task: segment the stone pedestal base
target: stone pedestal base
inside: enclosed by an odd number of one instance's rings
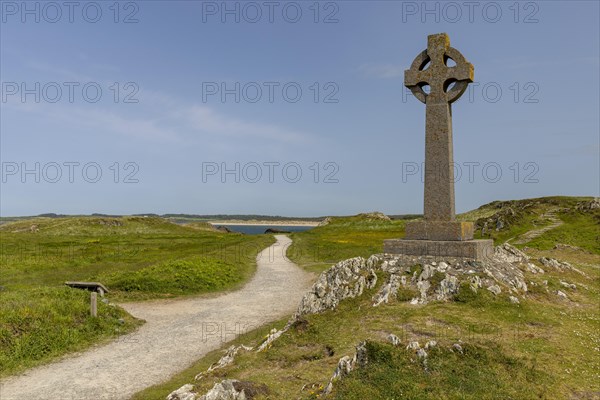
[[[492,257],[494,252],[493,241],[488,239],[478,240],[454,241],[429,240],[392,239],[384,240],[384,253],[420,256],[429,256],[450,257],[467,258],[477,260],[484,260]]]
[[[444,221],[416,221],[407,223],[406,228],[406,239],[415,240],[457,241],[464,241],[473,239],[473,234],[474,228],[472,222]]]

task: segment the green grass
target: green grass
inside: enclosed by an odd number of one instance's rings
[[[367,257],[372,254],[383,252],[383,239],[403,237],[406,220],[385,221],[381,220],[373,220],[360,216],[353,217],[333,217],[328,225],[320,226],[307,231],[292,234],[293,243],[288,250],[288,257],[309,271],[320,272],[341,260],[358,256]]]
[[[107,305],[100,301],[98,303],[98,316],[94,318],[90,317],[89,292],[63,287],[45,287],[25,291],[12,291],[0,293],[1,310],[0,325],[0,377],[16,373],[72,351],[81,350],[94,343],[113,338],[131,331],[141,324],[119,307]]]
[[[131,331],[141,323],[130,318],[120,307],[109,307],[100,302],[99,318],[89,317],[89,294],[84,291],[64,287],[64,281],[98,281],[106,285],[110,291],[107,295],[111,302],[119,302],[202,294],[234,289],[242,285],[254,273],[256,253],[275,241],[270,235],[249,236],[216,232],[205,224],[195,223],[190,226],[181,226],[156,217],[67,217],[22,219],[0,225],[0,331],[2,335],[0,350],[0,376],[9,375],[108,338]]]
[[[221,261],[217,259],[197,258],[193,258],[186,260],[171,260],[143,268],[133,272],[116,272],[98,277],[100,281],[104,282],[114,290],[129,294],[132,298],[134,293],[142,295],[159,293],[164,296],[206,293],[227,289],[238,283],[242,282],[244,277],[234,264]]]
[[[592,253],[600,255],[600,210],[590,215],[585,213],[575,211],[558,213],[558,217],[564,222],[564,224],[547,232],[543,235],[528,242],[526,246],[542,250],[550,250],[554,247],[556,243],[560,243],[579,247]]]
[[[543,216],[547,211],[558,210],[557,216],[567,224],[555,229],[564,231],[562,235],[552,237],[545,233],[543,240],[548,242],[563,240],[559,243],[571,244],[575,241],[581,245],[600,254],[600,246],[598,240],[599,233],[598,226],[600,222],[600,210],[584,213],[574,209],[578,203],[584,201],[590,201],[592,197],[572,197],[556,196],[552,197],[496,202],[484,205],[477,209],[457,216],[457,220],[472,221],[476,222],[475,238],[492,238],[496,245],[523,234],[528,231],[540,228],[552,222]],[[497,231],[493,226],[483,235],[481,231],[481,227],[484,221],[499,214],[507,224]],[[574,240],[570,239],[570,234],[577,232],[578,238]],[[533,241],[526,246],[534,247],[539,242]]]
[[[348,400],[404,398],[417,400],[424,399],[491,399],[546,399],[546,385],[550,384],[549,376],[536,365],[505,354],[502,348],[493,342],[475,345],[467,344],[463,346],[463,354],[443,347],[428,349],[427,370],[421,362],[417,362],[414,355],[403,348],[399,348],[377,342],[370,341],[366,343],[369,358],[368,368],[358,370],[339,383],[335,393],[331,398]]]
[[[204,393],[222,379],[237,379],[267,384],[271,394],[255,399],[314,399],[327,383],[341,356],[352,356],[359,341],[368,340],[372,358],[366,369],[355,371],[343,381],[337,382],[331,398],[346,399],[569,399],[596,399],[600,390],[600,316],[597,308],[600,297],[599,254],[579,251],[546,250],[558,242],[588,249],[595,215],[575,212],[572,219],[560,213],[566,232],[584,232],[580,235],[561,234],[559,229],[550,231],[526,246],[537,256],[549,255],[572,262],[589,276],[583,276],[573,271],[562,272],[551,270],[542,275],[525,274],[531,292],[517,305],[510,303],[507,292],[497,296],[484,289],[475,293],[466,285],[462,286],[453,302],[434,302],[424,306],[413,306],[406,303],[414,293],[399,293],[398,299],[375,308],[371,307],[371,298],[384,282],[379,278],[377,288],[365,291],[362,297],[343,301],[337,309],[305,317],[305,321],[276,340],[268,351],[241,353],[233,365],[194,382],[193,376],[215,362],[223,352],[214,352],[174,378],[136,395],[135,399],[163,399],[172,391],[187,383],[194,383],[198,392]],[[383,238],[403,237],[404,221],[369,221],[359,217],[333,219],[331,224],[293,235],[294,244],[290,250],[290,257],[308,270],[318,271],[339,260],[381,252]],[[538,227],[539,213],[551,207],[571,207],[580,199],[551,198],[533,206],[509,227],[495,236],[495,241]],[[438,349],[429,351],[428,372],[404,348],[409,340],[417,340],[422,344],[433,339],[438,341]],[[493,216],[498,210],[493,203],[470,214],[479,218]],[[237,343],[256,344],[269,327],[262,327],[261,335],[250,334],[236,339]],[[385,342],[389,332],[398,335],[404,345],[395,349]],[[460,339],[465,350],[464,355],[448,351]],[[555,293],[559,289],[567,292],[573,302],[560,301]],[[560,285],[560,280],[577,284],[577,290],[565,289]],[[543,283],[548,280],[548,291]]]

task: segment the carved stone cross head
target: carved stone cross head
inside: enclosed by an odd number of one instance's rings
[[[443,33],[428,36],[428,48],[417,56],[411,65],[410,69],[405,71],[405,86],[410,89],[417,99],[426,104],[452,103],[458,99],[465,91],[469,83],[473,82],[474,70],[473,65],[469,63],[459,51],[451,47],[448,35]],[[448,66],[449,60],[454,61],[455,66]],[[430,87],[429,94],[424,90],[426,86]]]

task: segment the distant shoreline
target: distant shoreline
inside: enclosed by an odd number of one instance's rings
[[[226,220],[222,221],[208,221],[208,223],[214,226],[225,225],[253,226],[310,226],[314,227],[319,225],[319,222],[303,221],[247,221]]]

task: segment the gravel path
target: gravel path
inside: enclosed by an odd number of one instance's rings
[[[285,251],[292,240],[285,236],[276,235],[277,242],[260,253],[257,259],[257,270],[255,276],[240,290],[215,297],[133,303],[122,305],[128,312],[147,321],[140,329],[105,345],[95,347],[85,352],[72,355],[50,364],[29,370],[22,374],[0,382],[0,400],[37,399],[61,400],[74,399],[127,399],[139,390],[166,380],[212,350],[221,347],[224,342],[231,340],[238,334],[291,314],[312,282],[310,275],[285,258]]]
[[[548,219],[551,223],[538,229],[531,230],[521,235],[514,240],[513,244],[523,244],[527,243],[536,238],[539,237],[548,231],[561,226],[564,222],[555,214],[560,210],[556,209],[553,209],[542,215],[542,217]]]

